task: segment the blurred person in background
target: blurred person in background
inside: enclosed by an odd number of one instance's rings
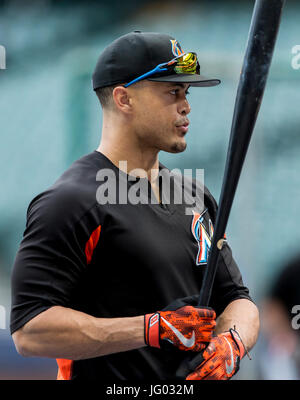
[[[268,292],[268,294],[262,303],[261,309],[262,337],[260,353],[260,370],[262,379],[271,379],[296,380],[300,379],[300,292],[299,288],[300,276],[300,254],[287,263],[278,274]]]

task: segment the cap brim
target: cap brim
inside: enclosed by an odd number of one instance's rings
[[[189,86],[196,87],[204,87],[215,86],[221,83],[220,79],[209,78],[202,75],[194,74],[175,74],[173,75],[164,76],[153,78],[149,78],[147,79],[151,81],[166,82],[170,82],[187,83],[191,85]]]

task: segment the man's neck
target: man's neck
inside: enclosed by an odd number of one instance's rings
[[[151,183],[155,183],[159,170],[159,163],[158,154],[150,151],[138,151],[132,148],[127,150],[127,149],[121,146],[112,146],[110,143],[109,145],[101,142],[97,150],[103,154],[116,166],[121,170],[127,174],[135,176],[139,176],[143,178],[147,178]]]

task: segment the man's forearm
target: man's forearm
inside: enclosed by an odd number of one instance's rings
[[[144,316],[120,318],[96,318],[81,312],[59,306],[55,306],[38,315],[13,334],[13,338],[17,349],[23,356],[35,356],[76,360],[96,357],[118,352],[131,350],[145,346],[144,337]]]
[[[259,329],[259,313],[257,308],[254,303],[246,299],[239,299],[230,303],[226,308],[222,314],[218,317],[215,332],[217,334],[227,331],[235,326],[242,340],[248,351],[254,346],[257,340]]]

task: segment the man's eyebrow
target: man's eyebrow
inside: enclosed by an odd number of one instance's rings
[[[169,86],[171,87],[178,86],[184,89],[185,87],[186,86],[182,83],[177,82],[171,83],[171,81]],[[186,89],[187,91],[190,87],[190,86],[189,84]]]

